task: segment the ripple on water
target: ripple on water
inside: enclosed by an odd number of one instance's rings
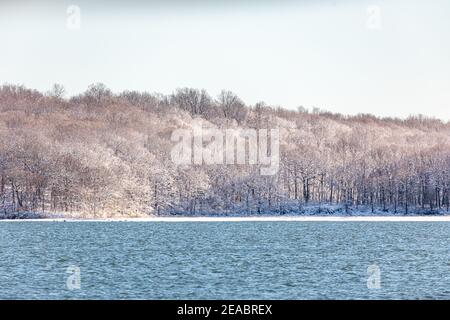
[[[75,223],[21,222],[0,224],[0,298],[35,299],[236,299],[450,299],[450,257],[447,245],[450,223],[446,222],[277,222],[182,222],[178,223],[126,222],[83,222]],[[367,289],[368,268],[371,264],[379,266],[381,289]],[[67,285],[69,266],[80,267],[80,290],[69,290]]]

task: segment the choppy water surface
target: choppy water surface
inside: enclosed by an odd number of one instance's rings
[[[450,299],[450,223],[446,222],[175,222],[0,222],[0,299],[256,299]],[[379,270],[380,288],[376,289]],[[79,269],[79,284],[75,278]]]

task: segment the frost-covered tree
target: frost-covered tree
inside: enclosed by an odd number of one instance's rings
[[[448,212],[450,204],[450,124],[422,116],[411,117],[405,120],[388,118],[384,119],[369,115],[346,116],[317,109],[311,112],[304,108],[294,111],[259,103],[248,107],[234,93],[223,90],[214,101],[204,90],[182,88],[169,95],[130,91],[115,94],[102,84],[91,85],[82,95],[65,98],[63,88],[56,85],[47,95],[25,87],[6,84],[0,87],[0,216],[24,212],[50,212],[71,215],[100,217],[118,215],[132,216],[154,214],[244,213],[249,214],[300,212],[306,206],[329,204],[348,209],[356,206],[407,214],[419,212]],[[280,169],[274,176],[260,176],[259,165],[241,164],[194,164],[183,167],[171,162],[171,151],[174,145],[171,136],[175,129],[191,128],[200,122],[204,127],[220,129],[280,129]]]

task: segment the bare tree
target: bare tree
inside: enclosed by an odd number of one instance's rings
[[[47,95],[53,98],[60,99],[62,99],[64,96],[66,92],[66,91],[63,85],[59,84],[54,84],[51,89],[47,92]]]
[[[244,104],[239,97],[230,91],[222,90],[220,94],[218,95],[217,99],[217,103],[222,112],[223,117],[230,119],[235,119],[239,123],[244,121],[247,114],[247,110]]]
[[[200,90],[188,88],[184,88],[182,89],[178,89],[171,97],[171,101],[176,105],[183,110],[187,111],[193,115],[207,115],[208,111],[212,106],[212,101],[210,97],[205,90]]]

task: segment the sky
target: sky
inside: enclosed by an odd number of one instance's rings
[[[69,96],[83,92],[90,83],[101,82],[116,92],[128,89],[168,94],[181,87],[205,89],[214,97],[224,88],[236,92],[248,105],[263,101],[271,105],[295,109],[300,106],[311,108],[315,107],[345,114],[369,113],[380,116],[405,118],[412,114],[421,114],[450,121],[450,0],[423,1],[415,0],[349,0],[333,1],[293,0],[263,1],[249,0],[137,1],[104,1],[70,0],[50,1],[2,0],[0,4],[0,83],[20,84],[45,92],[55,83],[63,84]]]

